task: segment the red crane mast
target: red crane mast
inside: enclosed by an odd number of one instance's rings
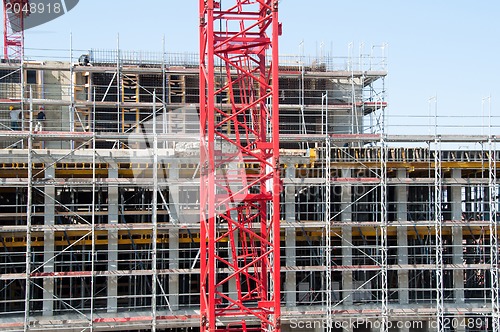
[[[9,60],[21,60],[24,54],[24,19],[29,13],[29,0],[3,0],[4,22],[4,59]]]
[[[200,287],[201,331],[280,331],[280,211],[278,84],[278,38],[281,28],[278,19],[278,0],[199,0],[200,24],[200,126],[201,180],[200,190],[201,268]],[[251,171],[244,166],[252,165]]]

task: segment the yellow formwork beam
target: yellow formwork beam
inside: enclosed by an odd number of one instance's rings
[[[90,246],[92,243],[91,232],[78,230],[65,232],[59,231],[54,232],[54,245],[63,247],[69,245]],[[152,231],[148,230],[118,230],[118,244],[122,245],[141,244],[151,244]],[[21,232],[12,233],[8,233],[0,234],[0,246],[9,248],[26,246],[26,234]],[[379,227],[369,226],[354,226],[352,229],[352,236],[356,238],[375,238],[381,234]],[[309,230],[296,230],[296,242],[320,241],[324,235],[321,229],[311,229]],[[407,236],[412,238],[435,235],[435,231],[433,226],[408,226],[406,230]],[[480,235],[489,236],[489,227],[472,226],[470,227],[462,226],[462,232],[463,236],[476,236]],[[179,243],[200,243],[200,235],[198,231],[187,232],[182,230],[179,234]],[[108,245],[108,231],[104,230],[97,230],[95,233],[95,245]],[[44,245],[44,232],[32,232],[31,237],[31,246],[36,247],[40,247]],[[163,233],[159,232],[157,240],[157,243],[168,243],[168,232]],[[397,226],[389,226],[387,230],[387,236],[397,238]],[[333,227],[331,237],[342,237],[342,229],[339,227]],[[445,236],[452,236],[452,226],[443,226],[442,233]],[[281,240],[285,241],[284,234],[282,233]]]

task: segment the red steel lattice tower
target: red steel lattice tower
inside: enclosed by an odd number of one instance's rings
[[[200,0],[200,146],[201,160],[200,211],[201,248],[200,265],[201,269],[200,286],[201,331],[280,331],[280,213],[278,86],[278,38],[281,28],[278,22],[278,0]],[[253,165],[251,170],[245,169],[245,165]]]
[[[29,8],[29,0],[3,0],[4,22],[4,59],[13,60],[21,60],[24,53],[24,20]]]

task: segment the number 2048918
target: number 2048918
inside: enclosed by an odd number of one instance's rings
[[[58,14],[64,11],[60,2],[52,3],[41,3],[29,2],[23,4],[18,2],[14,3],[8,2],[5,8],[7,14],[23,15],[27,16],[31,14]]]

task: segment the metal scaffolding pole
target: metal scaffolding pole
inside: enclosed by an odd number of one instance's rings
[[[27,220],[26,229],[26,256],[25,267],[26,271],[25,286],[25,299],[24,322],[24,331],[29,331],[30,327],[30,313],[31,281],[31,262],[32,252],[31,239],[33,199],[32,193],[33,187],[33,135],[33,112],[32,114],[33,105],[32,90],[30,86],[30,100],[29,123],[29,131],[27,140],[28,150],[28,182],[27,189],[26,216]]]
[[[116,53],[117,57],[116,62],[116,84],[117,94],[116,98],[117,108],[117,133],[121,133],[121,111],[122,113],[121,104],[121,92],[120,85],[122,82],[121,61],[120,56],[121,56],[120,47],[120,38],[118,33],[117,36],[117,49]],[[119,139],[116,141],[116,145],[115,148],[120,149],[121,147],[121,143]],[[110,85],[111,87],[112,82],[111,80]]]
[[[299,63],[301,75],[300,83],[300,103],[301,125],[301,133],[305,135],[307,135],[307,129],[305,115],[305,63],[305,59],[302,52],[300,62],[301,63]],[[309,144],[307,141],[306,144],[307,148],[309,148]],[[303,43],[302,41],[301,46],[302,51],[303,51]]]
[[[75,81],[74,77],[73,56],[73,42],[72,33],[70,33],[70,53],[69,51],[70,59],[70,92],[69,90],[70,98],[70,105],[68,106],[69,110],[69,131],[74,133],[75,129]],[[70,144],[72,149],[74,149],[75,141],[71,139]]]
[[[437,330],[439,332],[444,332],[445,328],[444,321],[444,305],[443,282],[443,254],[442,231],[442,178],[441,155],[441,141],[439,137],[436,137],[434,143],[435,147],[434,152],[434,171],[435,175],[434,192],[434,204],[435,238],[435,250],[436,272],[436,308]]]
[[[322,95],[322,106],[324,109],[321,113],[326,115],[325,123],[326,127],[325,132],[325,166],[324,170],[325,190],[325,238],[325,315],[326,321],[325,328],[325,332],[330,332],[333,326],[332,313],[332,263],[331,250],[332,252],[331,243],[331,142],[328,131],[328,94],[327,92]]]
[[[380,156],[380,187],[381,191],[380,200],[381,208],[380,206],[381,250],[381,289],[382,295],[381,312],[382,322],[380,328],[380,332],[388,332],[389,328],[388,296],[388,266],[387,257],[388,253],[387,242],[387,145],[383,134],[380,141],[380,147],[381,151]]]
[[[491,289],[492,331],[497,332],[500,330],[499,314],[499,285],[498,276],[499,278],[498,269],[498,227],[497,223],[498,201],[498,191],[496,175],[497,168],[496,163],[496,137],[489,138],[488,168],[489,170],[489,210],[490,222],[489,226],[490,234],[490,257]]]
[[[90,331],[94,331],[94,309],[95,277],[95,266],[96,244],[96,228],[95,219],[96,215],[95,211],[97,182],[96,179],[96,133],[95,128],[92,132],[92,193],[91,216],[91,270],[91,279],[90,296]],[[94,116],[95,119],[95,113]]]
[[[161,89],[162,87],[162,132],[163,134],[167,133],[167,82],[166,65],[167,67],[166,58],[166,53],[165,49],[166,47],[165,36],[163,36],[162,43],[162,59],[161,70],[162,84]],[[162,145],[163,149],[167,147],[167,143],[165,140]]]
[[[158,145],[156,107],[156,89],[153,92],[153,133],[153,180],[152,207],[152,235],[151,239],[152,247],[152,297],[151,301],[152,313],[152,326],[151,328],[152,332],[156,332],[157,322],[157,257],[157,243],[158,231],[157,216],[158,194]]]

